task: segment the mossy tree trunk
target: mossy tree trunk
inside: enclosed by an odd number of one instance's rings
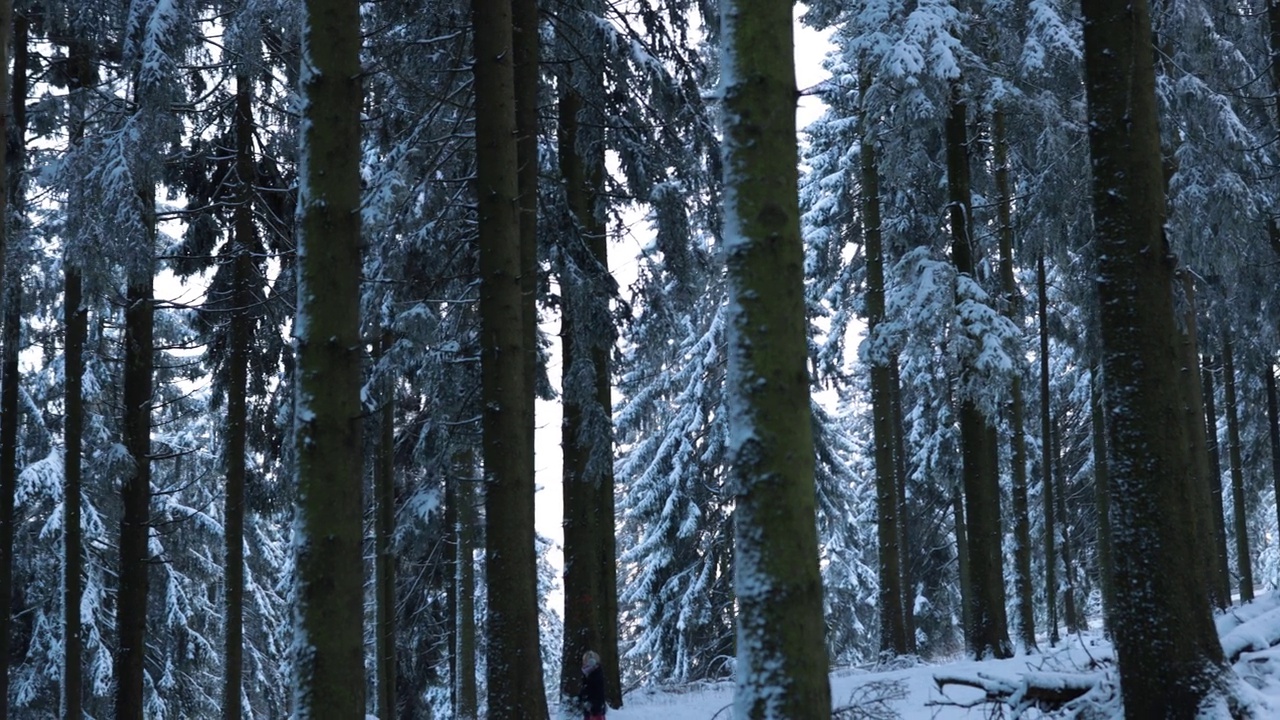
[[[829,719],[831,708],[815,515],[814,451],[809,388],[803,277],[803,249],[799,224],[792,3],[781,0],[726,0],[720,7],[723,79],[723,152],[726,279],[729,293],[726,324],[728,365],[726,388],[730,437],[730,485],[734,492],[735,596],[738,604],[735,718]]]
[[[355,720],[365,714],[363,611],[363,463],[361,386],[363,345],[358,328],[361,260],[360,188],[361,22],[356,0],[306,0],[302,33],[302,128],[300,135],[298,266],[294,433],[299,504],[295,544],[297,574],[293,692],[295,716]]]
[[[1186,558],[1196,556],[1192,481],[1186,424],[1168,419],[1181,416],[1185,399],[1178,377],[1178,332],[1173,302],[1174,260],[1164,235],[1165,207],[1148,0],[1117,4],[1106,0],[1083,0],[1085,68],[1092,168],[1097,277],[1107,418],[1115,600],[1114,636],[1126,717],[1132,720],[1195,718],[1202,701],[1219,687],[1226,668],[1212,618],[1203,572]]]

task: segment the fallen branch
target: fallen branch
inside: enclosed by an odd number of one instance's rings
[[[1024,673],[1014,676],[1005,676],[984,672],[968,674],[947,674],[934,676],[935,683],[946,700],[930,700],[928,705],[942,705],[972,708],[985,704],[993,704],[1006,706],[1017,712],[1033,707],[1045,711],[1055,710],[1089,693],[1102,679],[1102,673],[1037,672]],[[946,688],[953,685],[975,688],[983,693],[983,698],[971,700],[957,700],[947,696]]]

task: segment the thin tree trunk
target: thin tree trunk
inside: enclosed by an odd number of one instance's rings
[[[1102,381],[1099,375],[1099,369],[1096,365],[1091,369],[1090,392],[1090,407],[1095,499],[1098,515],[1097,541],[1099,563],[1098,576],[1103,606],[1104,626],[1109,637],[1114,634],[1113,619],[1115,606],[1111,541],[1110,497],[1108,487],[1105,419],[1102,398]]]
[[[78,269],[72,264],[66,264],[64,278],[64,316],[65,338],[64,361],[65,388],[64,407],[64,488],[63,501],[64,523],[64,575],[63,619],[64,623],[63,694],[62,717],[66,720],[81,720],[83,716],[83,679],[80,611],[83,592],[83,560],[81,520],[81,459],[84,417],[83,390],[83,354],[87,331],[87,311],[82,305],[82,281]]]
[[[17,476],[17,427],[20,421],[18,402],[19,394],[19,362],[21,315],[21,282],[9,282],[4,305],[3,328],[3,361],[0,376],[0,440],[0,693],[0,701],[8,698],[9,682],[11,635],[13,623],[13,569],[15,496]],[[8,701],[0,702],[0,718],[8,718]]]
[[[972,635],[973,611],[972,588],[970,570],[970,557],[967,526],[961,490],[957,489],[952,494],[952,510],[957,549],[957,571],[961,600],[961,621],[964,640],[967,648],[971,653],[974,649],[969,646],[969,639]]]
[[[1220,688],[1227,670],[1199,564],[1185,562],[1195,551],[1191,462],[1185,423],[1168,420],[1184,406],[1185,397],[1178,379],[1178,333],[1173,305],[1174,261],[1164,234],[1165,202],[1151,38],[1150,6],[1146,0],[1116,3],[1105,0],[1083,0],[1085,70],[1092,169],[1096,267],[1106,400],[1115,592],[1114,635],[1125,715],[1130,720],[1187,720],[1197,716],[1206,697]]]
[[[1018,597],[1019,637],[1025,651],[1036,650],[1034,615],[1034,593],[1031,562],[1032,550],[1028,496],[1027,459],[1024,418],[1025,412],[1021,367],[1012,380],[1009,405],[1011,432],[1012,499],[1014,518],[1014,537],[1015,581]],[[998,198],[997,213],[1000,260],[999,264],[1007,315],[1017,326],[1022,327],[1021,298],[1014,274],[1012,213],[1013,197],[1010,177],[1005,112],[998,107],[993,116],[993,130],[995,177]]]
[[[1204,399],[1199,373],[1199,360],[1196,298],[1194,282],[1191,272],[1184,268],[1178,274],[1186,300],[1181,326],[1180,380],[1187,400],[1183,414],[1191,444],[1189,448],[1193,463],[1195,496],[1193,505],[1196,515],[1195,534],[1203,541],[1196,544],[1200,554],[1197,558],[1205,575],[1211,601],[1216,607],[1225,607],[1230,604],[1230,595],[1222,596],[1220,590],[1224,585],[1216,555],[1215,544],[1220,516],[1215,522],[1212,512],[1212,495],[1208,444],[1204,421]]]
[[[897,359],[895,357],[889,366],[891,381],[891,399],[893,440],[895,463],[895,486],[897,495],[901,581],[903,592],[902,608],[908,652],[914,654],[917,650],[915,632],[914,602],[916,595],[911,553],[912,547],[910,540],[910,516],[907,487],[907,470],[905,458],[905,435],[902,405],[902,392]]]
[[[23,293],[21,273],[5,265],[5,257],[13,247],[18,228],[8,218],[19,209],[20,178],[25,160],[25,113],[27,90],[27,39],[29,22],[23,14],[13,24],[14,64],[10,103],[12,118],[0,119],[0,137],[9,141],[5,165],[0,182],[0,261],[0,297],[4,302],[5,311],[2,346],[3,366],[0,394],[0,536],[0,608],[0,706],[0,720],[8,717],[11,633],[13,621],[13,563],[15,520],[15,495],[18,475],[17,456],[17,427],[20,421],[18,409],[21,309]],[[5,23],[0,33],[0,52],[6,52],[13,15],[11,1],[5,0],[0,3],[0,22]],[[0,65],[0,99],[8,89],[4,65]],[[8,54],[0,54],[0,59],[6,59]],[[0,116],[9,115],[0,110]]]
[[[1218,584],[1211,594],[1227,604],[1223,608],[1230,605],[1232,596],[1225,514],[1224,493],[1218,436],[1218,430],[1215,397],[1214,370],[1217,360],[1207,355],[1202,362],[1201,376],[1202,394],[1204,402],[1206,443],[1209,462],[1210,511],[1212,515]]]
[[[599,86],[600,76],[588,67],[585,78],[570,76],[560,98],[558,135],[560,166],[570,215],[561,250],[563,451],[565,627],[561,679],[561,697],[575,697],[582,683],[581,658],[588,649],[600,654],[607,697],[613,707],[622,705],[617,643],[616,559],[614,555],[614,488],[612,460],[610,352],[614,341],[609,306],[612,278],[608,275],[607,236],[600,205],[603,192],[604,162],[602,137],[581,132],[586,108],[577,83]],[[586,126],[599,126],[602,121],[596,118]]]
[[[1050,646],[1056,645],[1060,641],[1057,607],[1057,550],[1052,452],[1052,440],[1053,434],[1050,396],[1047,313],[1047,281],[1044,255],[1037,258],[1037,283],[1039,330],[1040,398],[1040,414],[1042,457],[1041,461],[1044,534],[1045,590]]]
[[[393,720],[397,717],[396,619],[395,564],[393,541],[395,530],[395,492],[394,443],[395,393],[394,376],[390,368],[384,366],[381,370],[381,405],[378,416],[379,438],[374,466],[375,521],[376,613],[376,676],[378,717]],[[384,364],[394,340],[391,330],[383,327],[378,349]]]
[[[366,683],[364,674],[363,445],[362,440],[360,298],[361,242],[360,191],[361,26],[358,2],[354,0],[306,0],[302,33],[300,162],[298,207],[296,355],[294,413],[295,473],[299,503],[295,534],[296,595],[293,691],[296,717],[357,719],[366,711]]]
[[[459,720],[473,720],[477,717],[478,699],[475,662],[476,648],[474,551],[475,547],[475,497],[474,488],[475,464],[473,454],[470,450],[455,452],[453,463],[456,522],[455,570],[454,583],[456,602],[455,624],[453,692],[455,700],[454,715]]]
[[[1228,452],[1232,484],[1233,511],[1240,600],[1247,603],[1254,599],[1254,587],[1248,529],[1248,513],[1246,505],[1234,365],[1233,346],[1229,329],[1224,335],[1223,347],[1224,399],[1228,428]]]
[[[144,236],[137,243],[138,258],[129,272],[125,312],[123,397],[124,401],[124,443],[134,465],[122,486],[123,509],[118,546],[120,555],[117,613],[118,638],[114,665],[116,688],[116,720],[141,720],[143,716],[146,642],[146,622],[151,558],[148,545],[150,532],[151,472],[150,444],[154,345],[153,258],[155,234],[154,205],[154,187],[141,187],[138,192],[143,213]]]
[[[737,667],[736,716],[744,718],[830,718],[831,706],[815,516],[814,453],[804,317],[803,248],[799,223],[792,4],[781,0],[726,0],[721,6],[722,109],[726,284],[729,292],[726,338],[728,362],[726,389],[730,443],[729,482],[734,491],[734,596],[737,602]]]
[[[65,329],[64,370],[65,381],[64,413],[64,593],[63,598],[64,646],[62,687],[63,693],[62,720],[83,720],[83,642],[80,612],[83,593],[84,554],[81,521],[82,487],[82,457],[84,414],[83,382],[84,372],[83,356],[88,332],[88,311],[83,305],[82,276],[76,253],[64,248],[64,325]],[[68,62],[73,71],[69,76],[70,121],[68,130],[70,148],[79,149],[83,140],[86,95],[94,81],[94,69],[85,43],[71,43]],[[72,200],[68,204],[68,238],[77,237],[84,209],[83,193],[78,188],[72,190]]]
[[[226,366],[226,423],[224,457],[226,480],[224,519],[225,664],[222,703],[224,720],[239,720],[243,715],[243,657],[245,500],[247,428],[247,381],[249,354],[253,341],[253,260],[254,236],[253,203],[255,170],[253,152],[252,83],[245,74],[237,74],[235,105],[236,162],[238,200],[233,217],[233,281]]]
[[[481,359],[486,522],[486,576],[488,605],[488,706],[491,716],[541,720],[547,716],[538,637],[532,442],[532,394],[526,292],[526,249],[522,242],[519,170],[517,103],[513,71],[512,4],[506,0],[472,0],[474,30],[479,259],[480,269]]]
[[[1063,465],[1063,452],[1061,434],[1061,423],[1055,424],[1054,439],[1056,470],[1054,474],[1056,487],[1054,494],[1057,525],[1061,528],[1060,549],[1064,575],[1064,614],[1068,634],[1078,634],[1086,623],[1078,608],[1076,594],[1075,569],[1072,557],[1072,546],[1069,520],[1066,507],[1066,474]]]
[[[875,471],[879,582],[878,603],[880,618],[880,652],[902,656],[908,652],[902,585],[899,485],[894,447],[893,408],[892,404],[893,380],[889,365],[896,360],[886,352],[878,352],[869,358],[871,381],[873,456]],[[867,331],[869,338],[874,338],[885,319],[885,286],[884,253],[880,222],[880,192],[875,143],[872,130],[868,127],[863,129],[860,149],[864,244],[866,251],[867,289],[866,293]],[[869,82],[869,77],[864,74],[862,80],[864,91]]]
[[[962,453],[962,471],[967,524],[973,624],[968,644],[976,657],[1010,657],[1012,648],[1008,637],[1004,586],[1000,494],[995,449],[989,446],[995,439],[993,419],[984,416],[972,397],[960,397],[958,412]],[[949,114],[946,121],[946,159],[953,262],[959,274],[976,277],[976,245],[971,232],[971,199],[967,115],[967,105],[961,97],[958,83],[953,83]],[[972,372],[971,368],[961,367],[961,375]]]

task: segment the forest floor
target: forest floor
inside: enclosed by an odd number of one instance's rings
[[[896,666],[836,669],[831,676],[833,716],[842,720],[972,720],[995,717],[1026,718],[1058,717],[1039,710],[1029,698],[1042,697],[1049,702],[1039,707],[1063,707],[1063,702],[1091,717],[1120,717],[1112,646],[1095,624],[1094,629],[1064,638],[1053,648],[1042,638],[1039,652],[998,660],[977,661],[961,657],[935,662],[900,661]],[[1280,641],[1280,594],[1271,593],[1250,604],[1234,607],[1217,616],[1218,630],[1236,675],[1236,697],[1256,718],[1280,718],[1280,648],[1275,647]],[[627,694],[624,708],[609,712],[609,720],[729,720],[734,686],[732,682],[673,688],[644,688]],[[1224,706],[1202,714],[1206,718],[1230,717]]]

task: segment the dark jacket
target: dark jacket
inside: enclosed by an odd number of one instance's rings
[[[584,718],[590,718],[594,716],[602,716],[605,712],[605,696],[604,677],[602,668],[598,665],[585,674],[582,687],[578,695],[579,703],[583,710]]]

